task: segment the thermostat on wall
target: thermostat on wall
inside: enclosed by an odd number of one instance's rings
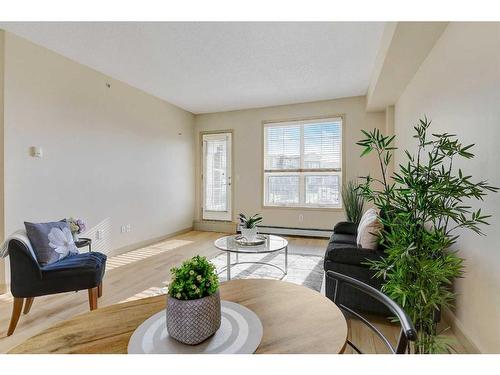
[[[31,149],[31,156],[37,158],[42,158],[43,154],[42,148],[37,146],[32,146]]]

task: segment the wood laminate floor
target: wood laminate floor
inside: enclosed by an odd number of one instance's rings
[[[221,252],[212,246],[214,241],[223,233],[191,231],[143,248],[108,258],[106,275],[104,281],[103,297],[99,299],[99,307],[141,298],[153,295],[168,283],[170,267],[179,265],[183,260],[198,254],[212,258]],[[16,331],[11,337],[6,336],[12,308],[12,297],[9,293],[0,295],[0,352],[6,352],[26,339],[55,324],[81,313],[89,311],[87,290],[74,293],[67,293],[36,298],[28,315],[21,315]],[[386,353],[387,351],[381,342],[370,331],[357,321],[349,321],[349,336],[352,341],[359,344],[360,349],[368,353]],[[289,237],[289,252],[323,256],[327,243],[325,239]],[[397,327],[381,319],[376,319],[376,325],[395,340],[399,332]],[[454,347],[459,352],[464,352],[463,348],[458,342]]]

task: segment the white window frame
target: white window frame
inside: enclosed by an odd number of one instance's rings
[[[263,122],[263,129],[262,184],[263,190],[262,204],[264,208],[301,208],[317,210],[318,209],[324,209],[341,210],[343,206],[342,199],[340,194],[343,181],[345,165],[344,150],[344,127],[345,123],[343,114],[325,117],[304,119],[300,120],[272,121],[267,121]],[[304,134],[303,125],[334,122],[340,121],[341,142],[340,143],[340,158],[341,156],[340,168],[317,168],[311,169],[303,168],[304,158]],[[301,125],[300,140],[300,169],[266,170],[267,141],[266,136],[266,128],[270,127],[289,126],[296,126]],[[325,204],[306,204],[305,199],[305,176],[310,175],[336,175],[339,179],[339,203],[327,205]],[[275,204],[267,202],[267,183],[266,176],[274,174],[280,174],[292,176],[299,175],[299,204]]]

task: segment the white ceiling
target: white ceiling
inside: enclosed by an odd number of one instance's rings
[[[117,23],[111,22],[95,23],[68,22],[64,23],[0,23],[0,27],[54,51],[194,113],[205,113],[339,98],[366,94],[385,23],[349,22],[308,23],[304,22],[273,23],[173,22],[145,23],[141,22]]]

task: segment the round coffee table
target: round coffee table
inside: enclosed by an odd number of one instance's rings
[[[274,267],[283,273],[283,277],[288,273],[288,241],[280,236],[272,235],[265,235],[266,239],[264,243],[260,245],[251,246],[249,245],[242,245],[235,240],[238,235],[230,235],[218,239],[214,242],[214,246],[227,253],[227,266],[218,271],[221,273],[227,271],[227,281],[231,280],[231,267],[236,265],[245,264],[259,264]],[[284,268],[272,263],[256,261],[249,261],[239,262],[239,254],[261,254],[278,252],[284,250],[285,255]],[[236,253],[236,262],[231,263],[231,253]]]
[[[263,337],[255,353],[286,353],[290,354],[323,353],[343,353],[347,338],[347,323],[340,309],[329,299],[317,292],[303,286],[282,281],[266,279],[236,279],[231,281],[221,283],[220,288],[221,299],[241,304],[255,313],[261,321],[263,329]],[[131,336],[140,324],[153,315],[165,309],[167,296],[161,295],[100,308],[79,315],[58,324],[28,339],[23,343],[13,349],[8,353],[78,353],[82,354],[103,353],[127,353],[127,347]]]

